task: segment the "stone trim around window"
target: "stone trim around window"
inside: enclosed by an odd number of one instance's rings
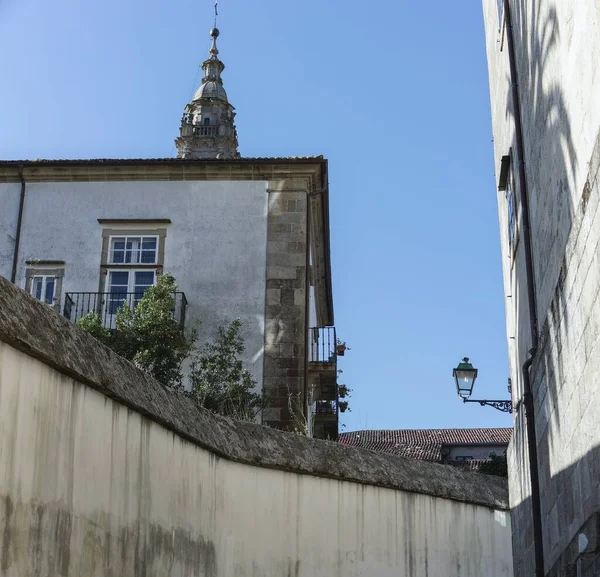
[[[114,224],[118,225],[123,224],[127,225],[136,224],[169,224],[172,222],[171,219],[166,218],[148,219],[121,219],[117,218],[113,219],[106,219],[100,218],[97,219],[98,223],[103,224]]]
[[[59,268],[47,268],[43,266],[39,266],[47,262],[58,263],[64,263],[64,261],[37,261],[32,259],[27,261],[27,263],[35,263],[37,266],[27,266],[25,270],[25,289],[30,295],[31,291],[32,280],[34,276],[54,276],[56,280],[54,301],[52,308],[59,314],[62,297],[62,289],[64,274],[64,266],[60,266]]]
[[[64,260],[56,260],[34,259],[29,259],[25,261],[27,266],[28,265],[34,266],[39,265],[51,265],[62,266],[66,265]]]
[[[99,280],[99,292],[104,292],[106,277],[108,269],[127,269],[129,270],[139,268],[156,270],[157,276],[162,273],[164,265],[165,243],[167,232],[166,228],[106,228],[102,230],[102,245],[101,260]],[[111,236],[158,236],[157,259],[156,264],[134,264],[130,263],[116,264],[109,264],[109,244]],[[135,224],[135,220],[128,220],[127,225]],[[115,222],[114,218],[111,222]]]

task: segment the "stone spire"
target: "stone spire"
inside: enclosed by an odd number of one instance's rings
[[[204,75],[201,85],[194,95],[192,102],[186,105],[180,128],[180,135],[175,141],[178,152],[178,158],[237,158],[241,155],[237,151],[238,146],[237,133],[234,122],[235,110],[228,100],[221,76],[225,66],[218,57],[217,40],[220,31],[215,27],[209,32],[212,39],[212,45],[209,51],[209,57],[202,65]]]

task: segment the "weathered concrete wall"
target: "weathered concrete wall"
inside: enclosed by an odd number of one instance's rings
[[[164,271],[173,274],[188,300],[187,327],[193,326],[198,319],[201,323],[199,343],[213,337],[217,326],[241,317],[246,350],[245,362],[259,383],[262,383],[263,364],[267,227],[267,182],[197,181],[139,181],[135,182],[31,182],[27,184],[25,208],[23,218],[17,285],[25,288],[25,261],[33,259],[58,259],[66,262],[61,299],[61,312],[65,293],[107,290],[99,285],[103,228],[148,229],[150,225],[100,224],[97,219],[170,219],[172,223],[156,225],[166,229]],[[12,265],[14,228],[16,222],[20,184],[0,184],[0,206],[8,209],[0,211],[0,229],[5,234],[0,237],[0,271],[5,271],[7,276]]]
[[[334,575],[389,577],[496,577],[512,575],[506,484],[503,479],[459,471],[453,468],[345,447],[215,416],[195,407],[188,398],[166,389],[43,305],[0,277],[0,485],[0,573],[5,577],[51,575],[86,577],[133,575],[160,576],[265,576],[327,577]]]
[[[600,226],[598,169],[600,165],[600,69],[597,65],[600,37],[598,3],[593,0],[569,1],[511,0],[525,144],[525,165],[530,197],[534,271],[541,344],[532,370],[542,499],[545,564],[550,575],[561,575],[580,553],[597,553],[597,529],[590,533],[590,521],[600,508],[600,429],[597,425],[600,405],[597,383],[600,367],[600,350],[597,346],[600,326],[600,263],[599,256]],[[522,238],[518,241],[516,255],[512,259],[508,247],[507,201],[503,191],[498,193],[511,373],[513,392],[515,433],[509,453],[510,491],[514,533],[515,575],[531,575],[533,571],[530,494],[524,410],[519,405],[522,393],[520,369],[531,346]],[[498,175],[501,157],[512,149],[519,229],[522,222],[514,143],[514,126],[506,34],[495,0],[483,0],[490,85],[495,167]],[[590,544],[579,550],[571,544],[583,533]]]

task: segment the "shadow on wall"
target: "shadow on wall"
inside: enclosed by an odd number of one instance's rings
[[[541,488],[544,501],[551,505],[547,514],[543,515],[543,527],[546,565],[545,569],[547,577],[598,577],[600,568],[600,446],[596,446],[570,466],[550,478]],[[534,575],[533,558],[533,546],[531,516],[531,499],[527,499],[512,509],[513,536],[520,541],[520,545],[526,553],[514,558],[514,577]],[[519,533],[514,525],[519,524]]]
[[[529,190],[533,253],[540,339],[538,353],[531,370],[536,410],[536,425],[546,574],[552,577],[566,576],[597,577],[600,573],[600,446],[594,446],[596,434],[576,433],[583,444],[580,458],[552,475],[551,456],[554,456],[554,470],[558,466],[556,456],[569,449],[568,441],[575,428],[567,393],[574,390],[577,399],[580,376],[588,359],[579,349],[586,321],[574,295],[570,294],[580,259],[568,246],[577,241],[577,249],[583,251],[583,242],[578,236],[590,194],[590,183],[584,186],[577,169],[578,159],[565,97],[563,72],[557,65],[556,51],[559,44],[569,40],[561,36],[561,24],[555,7],[541,0],[511,0],[525,146],[524,151]],[[515,576],[533,575],[533,549],[530,499],[526,499],[512,511]],[[511,491],[528,493],[529,484],[526,433],[524,411],[520,410],[516,417],[510,475],[512,479]],[[519,324],[527,327],[527,302],[522,296]],[[526,295],[525,274],[517,274],[517,294]],[[590,397],[595,394],[594,385],[585,391]],[[526,341],[522,342],[521,359],[524,359]],[[519,271],[523,271],[523,258],[520,254]]]
[[[555,7],[539,1],[511,3],[519,83],[532,232],[533,260],[541,341],[533,374],[534,395],[538,399],[546,394],[540,382],[546,383],[548,393],[542,401],[549,407],[554,407],[557,430],[560,430],[560,414],[557,402],[557,389],[566,377],[560,354],[551,354],[549,339],[542,338],[550,321],[556,329],[555,341],[557,345],[568,337],[570,320],[566,304],[564,251],[569,234],[573,226],[574,210],[570,189],[577,176],[577,158],[560,78],[549,79],[550,60],[560,40],[560,25]],[[517,312],[519,325],[527,326],[526,282],[523,261],[516,282],[521,305]],[[510,81],[509,79],[507,115],[513,116]],[[521,353],[524,360],[526,351],[522,348]],[[540,453],[540,460],[548,456]]]

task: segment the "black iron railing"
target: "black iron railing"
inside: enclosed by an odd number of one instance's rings
[[[309,329],[309,362],[315,362],[336,363],[336,347],[337,343],[335,327],[315,327]]]
[[[120,293],[114,292],[78,292],[76,293],[66,293],[63,312],[64,316],[74,322],[89,313],[96,313],[101,318],[103,325],[107,328],[116,328],[116,313],[125,304],[131,308],[135,308],[143,296],[143,293],[135,292]],[[173,316],[183,329],[185,325],[187,302],[184,292],[173,292],[174,306],[172,312]]]
[[[334,416],[337,414],[338,408],[337,400],[317,400],[315,404],[315,415],[330,415]]]

